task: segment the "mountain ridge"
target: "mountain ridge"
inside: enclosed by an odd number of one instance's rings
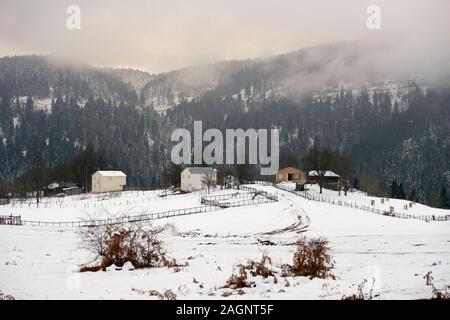
[[[450,185],[450,142],[448,137],[450,118],[449,89],[444,85],[437,87],[418,77],[401,78],[396,74],[387,79],[382,69],[375,77],[371,72],[372,67],[364,68],[361,63],[366,58],[356,57],[359,50],[345,43],[292,52],[283,55],[247,60],[229,61],[154,75],[134,69],[98,68],[85,64],[55,63],[44,56],[5,57],[0,59],[0,139],[0,178],[4,181],[25,174],[33,168],[33,158],[42,153],[48,166],[54,166],[81,153],[90,145],[103,152],[112,161],[109,165],[119,167],[129,174],[131,186],[158,186],[161,173],[170,163],[170,132],[177,128],[191,128],[193,120],[203,120],[205,128],[277,128],[281,129],[282,165],[286,165],[286,158],[301,159],[310,146],[328,146],[353,157],[356,171],[348,174],[348,178],[363,177],[368,185],[371,179],[388,185],[394,178],[407,184],[410,193],[413,189],[429,204],[437,188]],[[358,73],[341,78],[342,73],[355,67]]]

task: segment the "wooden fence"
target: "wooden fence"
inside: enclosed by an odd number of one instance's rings
[[[16,216],[8,215],[10,216],[5,215],[1,215],[0,218],[0,224],[11,225],[22,225],[22,221],[20,216]]]
[[[177,209],[161,212],[115,218],[111,219],[87,220],[54,222],[40,221],[22,220],[20,216],[0,216],[0,224],[51,227],[89,227],[103,225],[140,222],[172,217],[220,210],[226,208],[251,205],[278,201],[277,195],[248,186],[242,185],[236,188],[245,192],[221,195],[209,195],[201,197],[201,202],[203,206],[181,209]],[[304,191],[297,191],[293,188],[283,185],[277,185],[270,183],[257,183],[264,185],[271,185],[281,190],[289,192],[309,200],[328,203],[345,207],[353,208],[368,212],[406,219],[417,219],[427,221],[450,221],[450,215],[417,215],[405,213],[393,212],[387,212],[371,206],[367,206],[352,202],[319,195],[312,195]],[[229,200],[240,199],[237,201],[231,201]]]
[[[324,202],[336,205],[352,208],[358,209],[364,211],[382,215],[405,219],[416,219],[426,221],[450,221],[450,215],[421,215],[405,213],[398,212],[392,211],[392,212],[379,209],[372,206],[368,206],[359,204],[355,202],[351,202],[346,200],[337,199],[333,197],[318,195],[312,195],[305,191],[296,191],[295,188],[291,188],[285,185],[273,185],[278,189],[289,192],[306,199],[320,202]]]
[[[206,196],[201,197],[201,203],[207,205],[213,205],[223,207],[233,207],[247,205],[273,202],[278,201],[277,196],[264,191],[260,191],[254,188],[244,186],[240,186],[240,190],[246,191],[227,194]],[[237,199],[243,199],[238,201],[231,201]]]
[[[125,216],[117,218],[93,220],[63,221],[59,222],[22,220],[20,216],[0,216],[0,224],[17,225],[29,226],[56,227],[66,228],[75,227],[92,227],[96,226],[117,224],[141,222],[165,218],[215,211],[227,208],[265,203],[277,201],[277,197],[276,196],[266,192],[260,192],[253,188],[247,188],[250,190],[255,190],[242,195],[250,199],[243,199],[236,201],[217,202],[214,198],[225,200],[233,199],[231,198],[237,194],[218,195],[212,196],[205,196],[201,197],[201,202],[203,206],[171,210],[162,212],[153,213],[131,216]],[[213,206],[206,203],[209,201],[216,201]],[[257,195],[261,195],[263,197],[256,198]]]
[[[255,188],[246,186],[239,186],[240,190],[243,190],[252,193],[256,195],[260,195],[264,197],[273,201],[278,201],[278,197],[275,195],[265,191],[259,190]]]
[[[55,221],[52,222],[48,221],[43,221],[21,220],[20,216],[12,216],[12,217],[21,222],[17,225],[32,226],[55,227],[91,227],[96,226],[118,224],[138,222],[142,222],[159,219],[193,214],[213,211],[220,210],[220,207],[212,206],[201,206],[197,207],[193,207],[189,208],[177,209],[161,212],[145,214],[133,216],[125,216],[117,218],[105,219],[92,220],[62,221],[61,222]],[[11,224],[9,223],[1,223],[4,221],[8,222],[10,220],[3,220],[3,217],[10,218],[11,216],[0,216],[0,224]]]

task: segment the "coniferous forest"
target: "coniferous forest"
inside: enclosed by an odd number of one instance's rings
[[[267,74],[267,63],[275,63],[277,72],[291,70],[277,59],[271,62],[264,61],[264,69],[257,62],[233,61],[213,66],[215,73],[208,73],[207,83],[189,81],[190,86],[180,84],[177,73],[149,76],[147,85],[138,88],[112,69],[100,69],[78,62],[56,61],[42,55],[0,58],[0,168],[0,197],[10,193],[21,194],[41,188],[52,181],[70,181],[84,184],[87,177],[98,169],[119,169],[127,173],[129,187],[148,188],[160,186],[161,174],[170,166],[171,132],[176,128],[191,128],[194,120],[203,120],[203,128],[280,128],[280,167],[287,165],[301,166],[301,160],[311,146],[328,147],[348,159],[347,165],[341,167],[341,173],[356,186],[372,194],[414,199],[424,203],[443,207],[448,206],[448,192],[450,184],[450,89],[440,86],[425,86],[419,81],[410,79],[401,99],[394,100],[394,95],[382,85],[362,82],[352,88],[335,82],[334,88],[318,92],[311,90],[296,94],[280,89],[279,75]],[[171,106],[161,111],[162,104]]]

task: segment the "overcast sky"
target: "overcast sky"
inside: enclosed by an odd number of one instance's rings
[[[257,57],[292,51],[300,48],[329,42],[355,40],[372,41],[389,40],[394,43],[402,43],[404,58],[408,59],[409,53],[424,60],[443,61],[449,59],[450,1],[446,0],[370,0],[313,1],[293,0],[113,0],[106,1],[46,0],[0,0],[0,56],[19,54],[52,54],[74,57],[98,66],[134,67],[154,73],[171,70],[191,65],[204,64],[220,60]],[[378,31],[369,31],[366,26],[366,9],[371,3],[381,7],[382,29]],[[81,29],[74,31],[66,29],[67,7],[73,3],[81,8]]]

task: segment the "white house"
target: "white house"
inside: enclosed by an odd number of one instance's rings
[[[340,177],[339,175],[332,171],[325,171],[324,176],[325,177]],[[311,170],[313,171],[309,171],[308,176],[318,176],[318,172],[315,170]]]
[[[126,175],[121,171],[96,171],[92,176],[92,188],[91,192],[95,193],[112,192],[117,191],[121,191],[125,190],[126,184]]]
[[[191,167],[184,169],[181,173],[181,190],[186,192],[190,192],[208,188],[208,183],[210,187],[216,185],[217,181],[217,170],[209,167]]]
[[[334,172],[332,171],[325,171],[324,175],[323,176],[323,183],[338,183],[340,176]],[[309,171],[307,179],[308,181],[308,183],[317,183],[318,179],[318,172],[315,170],[311,171]]]

